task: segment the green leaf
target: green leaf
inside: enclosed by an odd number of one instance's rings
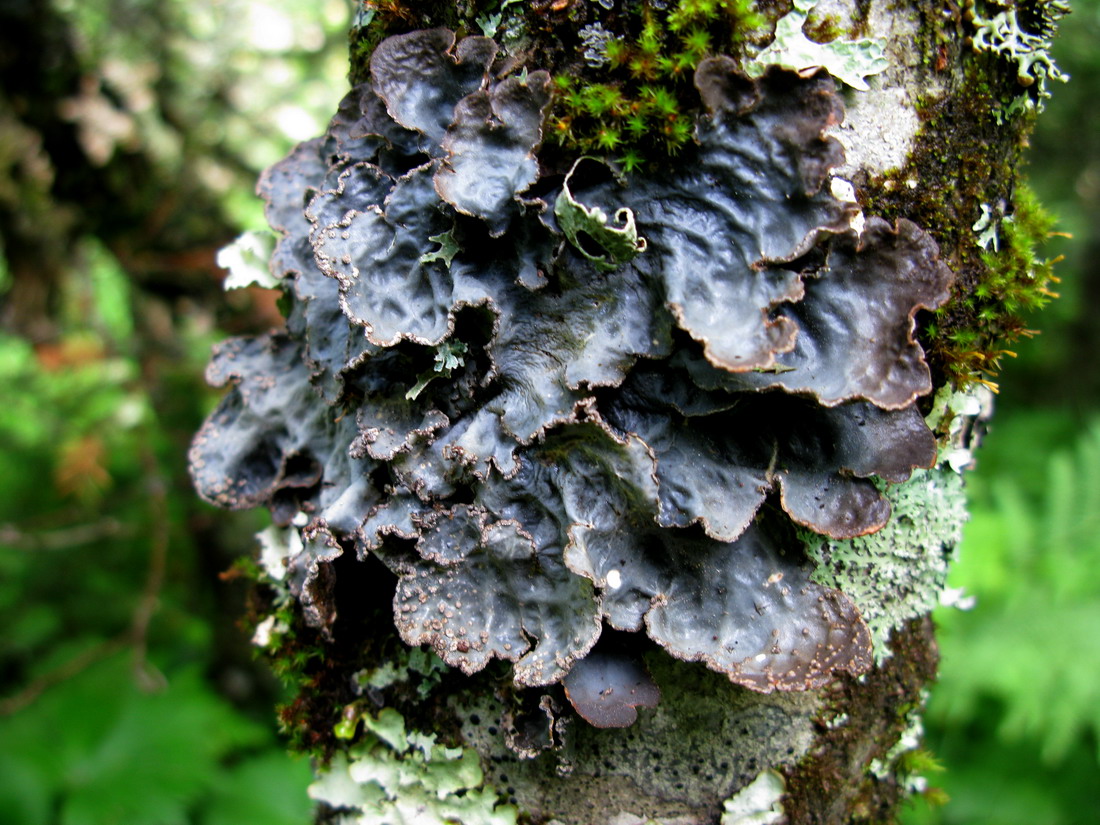
[[[611,271],[645,251],[647,243],[644,238],[639,237],[633,211],[627,207],[616,211],[614,219],[620,226],[609,225],[609,216],[598,206],[586,206],[575,199],[569,187],[570,178],[582,162],[600,162],[591,157],[582,157],[576,161],[566,178],[555,204],[555,214],[562,230],[571,244],[602,271]],[[594,241],[606,254],[600,255],[588,250],[582,239],[582,234]]]
[[[201,819],[201,825],[302,825],[310,821],[312,805],[306,791],[312,777],[308,760],[273,750],[245,760],[220,774],[215,792]]]
[[[438,235],[429,236],[428,240],[440,245],[440,249],[422,255],[419,260],[420,263],[429,263],[441,259],[449,268],[455,255],[462,250],[453,236],[454,228]]]
[[[1001,478],[986,492],[979,485],[959,559],[948,582],[975,593],[979,606],[971,614],[945,610],[940,617],[943,658],[939,688],[933,695],[929,718],[952,721],[976,718],[992,697],[1004,705],[997,733],[1004,742],[1038,741],[1041,755],[1050,765],[1063,759],[1080,740],[1100,734],[1100,686],[1093,667],[1069,665],[1100,662],[1100,636],[1089,630],[1100,626],[1100,606],[1094,596],[1100,585],[1100,421],[1081,432],[1072,450],[1045,455],[1045,467],[1027,481]],[[1018,461],[1019,442],[1004,442]]]
[[[215,786],[222,771],[221,759],[235,749],[271,741],[267,730],[241,716],[209,688],[196,668],[167,674],[168,687],[160,693],[148,694],[135,687],[129,655],[120,654],[51,689],[26,710],[0,721],[0,738],[8,754],[8,769],[0,773],[0,799],[23,799],[22,806],[34,810],[47,794],[61,825],[109,825],[113,823],[157,823],[161,825],[188,824],[188,810]],[[37,777],[38,789],[18,790],[13,786],[27,776]]]

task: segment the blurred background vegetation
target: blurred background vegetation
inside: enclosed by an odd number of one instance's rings
[[[227,335],[262,331],[280,320],[270,292],[251,288],[223,294],[215,251],[245,230],[264,230],[260,201],[250,196],[257,173],[299,140],[319,133],[343,92],[350,5],[344,0],[0,0],[0,465],[0,825],[301,825],[309,820],[309,765],[284,754],[272,712],[282,688],[252,656],[242,619],[245,595],[232,567],[265,523],[260,515],[218,513],[196,501],[185,474],[185,446],[216,397],[200,380],[211,343]],[[1100,822],[1100,435],[1100,268],[1100,115],[1089,97],[1100,85],[1100,0],[1078,0],[1057,48],[1057,61],[1074,79],[1056,90],[1033,140],[1031,183],[1073,238],[1053,240],[1046,254],[1061,255],[1062,298],[1033,322],[1043,329],[1004,370],[996,417],[969,484],[973,514],[951,583],[977,599],[975,610],[941,609],[942,676],[926,713],[927,747],[946,769],[928,778],[951,798],[944,807],[917,801],[906,811],[906,825],[1071,825]]]

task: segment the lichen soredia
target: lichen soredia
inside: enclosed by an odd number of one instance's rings
[[[519,687],[561,682],[586,719],[632,721],[634,706],[600,707],[600,680],[621,681],[640,706],[657,700],[634,665],[593,649],[605,628],[644,634],[678,659],[700,662],[754,691],[818,689],[838,672],[859,673],[871,667],[871,635],[848,595],[813,580],[800,529],[837,541],[873,533],[888,523],[891,505],[880,489],[936,462],[936,444],[915,403],[933,388],[923,352],[914,338],[914,315],[946,301],[952,278],[931,238],[913,223],[867,218],[861,234],[851,228],[855,206],[830,194],[829,172],[844,160],[842,148],[824,132],[844,116],[830,76],[768,68],[750,79],[727,57],[708,57],[694,71],[701,108],[691,144],[658,171],[624,180],[599,158],[580,159],[565,174],[545,171],[539,156],[553,85],[546,71],[501,73],[494,41],[434,28],[389,38],[373,54],[370,80],[347,95],[325,135],[300,145],[265,174],[259,188],[279,241],[270,261],[290,304],[285,330],[218,346],[207,377],[231,389],[196,437],[190,458],[200,495],[225,508],[269,507],[277,523],[303,520],[301,548],[288,560],[290,588],[314,625],[329,626],[335,613],[316,577],[342,553],[375,556],[397,575],[393,621],[407,645],[430,644],[446,663],[469,674],[506,659]]]

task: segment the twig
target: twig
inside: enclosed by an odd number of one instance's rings
[[[35,551],[55,551],[88,544],[104,539],[130,536],[135,532],[133,528],[113,518],[106,518],[98,522],[49,531],[30,532],[24,531],[12,524],[0,524],[0,543],[18,550]]]
[[[147,431],[141,443],[141,459],[145,475],[149,505],[149,561],[145,584],[139,601],[132,618],[131,635],[133,642],[133,664],[135,676],[145,690],[155,690],[164,687],[166,679],[148,662],[147,653],[149,624],[159,605],[159,597],[164,583],[170,542],[170,531],[167,486],[159,467],[155,453],[150,445]]]

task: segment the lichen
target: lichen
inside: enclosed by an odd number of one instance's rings
[[[1025,318],[1058,297],[1051,287],[1059,281],[1053,270],[1058,259],[1043,257],[1040,251],[1054,234],[1055,218],[1042,207],[1034,193],[1021,183],[1016,189],[1011,204],[999,221],[991,212],[988,222],[974,237],[983,271],[980,281],[943,311],[941,317],[948,318],[953,314],[965,316],[966,321],[942,323],[949,330],[940,345],[953,366],[952,377],[964,383],[984,375],[995,376],[1003,358],[1016,355],[1010,348],[1017,340],[1036,334],[1026,324]],[[942,324],[937,319],[929,328],[929,335],[936,335]],[[982,227],[983,213],[976,224]],[[986,381],[995,390],[997,385]]]
[[[764,770],[759,776],[733,796],[724,802],[721,825],[773,825],[784,821],[784,812],[781,800],[786,784],[781,774],[773,770]]]
[[[279,235],[271,270],[286,286],[290,310],[285,331],[226,342],[216,352],[207,377],[231,389],[195,439],[190,458],[196,485],[206,499],[231,509],[267,504],[281,526],[305,512],[301,548],[286,557],[288,584],[308,627],[329,639],[337,622],[336,567],[355,557],[383,564],[393,575],[394,626],[406,645],[430,645],[445,663],[469,676],[506,661],[517,688],[560,683],[595,647],[608,627],[648,638],[682,661],[700,662],[752,691],[807,691],[870,668],[871,636],[849,596],[812,580],[794,524],[838,541],[875,533],[889,521],[891,502],[875,479],[899,484],[935,462],[936,442],[916,406],[932,382],[913,328],[915,315],[944,301],[953,277],[928,234],[911,222],[867,218],[860,237],[850,227],[856,208],[826,185],[844,152],[825,131],[844,116],[830,77],[769,68],[757,79],[746,77],[729,56],[702,58],[691,76],[702,114],[688,120],[693,138],[677,165],[626,181],[586,158],[564,176],[546,172],[540,161],[551,79],[542,70],[495,74],[496,42],[437,28],[387,38],[373,52],[370,81],[346,95],[326,135],[298,146],[260,181],[269,221]],[[691,25],[687,3],[667,18]]]
[[[950,251],[949,263],[958,275],[952,299],[924,319],[918,336],[926,347],[937,384],[950,383],[960,386],[981,383],[996,391],[995,380],[1005,358],[1013,356],[1012,345],[1022,337],[1033,335],[1024,316],[1053,299],[1054,260],[1043,257],[1040,251],[1052,235],[1054,221],[1021,179],[1017,170],[1026,141],[1026,124],[1022,119],[1006,125],[998,120],[999,106],[1014,94],[1015,79],[986,76],[975,63],[968,63],[962,85],[953,93],[924,100],[919,111],[924,124],[913,144],[913,151],[904,166],[873,178],[858,193],[864,210],[890,218],[903,216],[931,228],[942,248]],[[994,226],[1000,250],[984,249],[982,242],[991,245]],[[955,196],[944,199],[941,192],[951,190]],[[983,203],[990,219],[983,224]]]
[[[891,654],[888,643],[892,633],[913,619],[927,613],[939,604],[953,551],[961,540],[963,526],[967,518],[966,502],[961,476],[951,468],[916,471],[909,482],[891,487],[883,493],[892,503],[892,519],[883,529],[874,534],[843,541],[822,541],[820,537],[804,534],[810,554],[818,564],[812,580],[841,590],[852,598],[871,630],[876,662],[880,664]]]
[[[452,825],[455,821],[467,825],[515,825],[517,813],[513,806],[502,803],[496,793],[484,786],[484,778],[477,754],[469,748],[450,748],[438,743],[434,735],[406,729],[404,717],[391,708],[384,708],[378,714],[364,713],[354,721],[362,724],[364,732],[347,751],[334,757],[330,764],[319,771],[316,780],[309,788],[309,796],[335,810],[353,817],[361,825]]]
[[[253,285],[268,289],[279,288],[280,282],[269,271],[268,262],[273,251],[274,237],[268,232],[245,232],[232,243],[218,251],[216,261],[219,267],[228,270],[228,274],[223,283],[224,290],[240,289]]]
[[[976,52],[988,52],[1014,63],[1018,83],[1025,88],[1033,87],[1033,91],[1017,98],[1013,103],[1014,109],[1031,108],[1042,111],[1046,100],[1052,96],[1047,84],[1048,80],[1066,82],[1070,79],[1057,66],[1050,55],[1059,20],[1070,12],[1069,5],[1061,0],[1036,0],[1025,7],[1012,5],[987,18],[976,12],[974,0],[967,0],[967,15],[976,30],[970,44]],[[993,0],[991,6],[1009,5]],[[1021,21],[1021,15],[1026,15],[1027,23]]]
[[[516,804],[537,822],[553,819],[564,825],[615,825],[620,822],[714,822],[725,801],[756,778],[764,768],[791,768],[808,752],[815,738],[814,717],[820,706],[820,694],[759,694],[743,690],[699,666],[677,661],[659,651],[651,651],[642,661],[662,694],[656,709],[640,709],[634,726],[624,729],[600,729],[581,722],[569,723],[570,715],[559,706],[551,719],[534,706],[544,693],[536,691],[528,710],[503,704],[490,693],[454,696],[452,705],[460,721],[463,740],[481,753],[489,781],[515,798]],[[520,753],[506,744],[507,737],[538,729],[542,745]],[[547,733],[549,726],[555,728],[554,740]]]
[[[867,77],[884,71],[890,66],[885,57],[885,41],[880,38],[864,38],[856,40],[835,39],[826,43],[819,43],[807,38],[803,31],[808,15],[817,4],[817,0],[794,0],[793,10],[777,22],[774,41],[745,64],[749,75],[760,75],[768,65],[780,65],[800,71],[812,70],[817,67],[823,67],[835,78],[860,91],[868,91]]]
[[[575,199],[569,187],[570,178],[576,173],[577,166],[592,159],[580,158],[567,176],[554,206],[554,214],[563,233],[579,252],[601,270],[611,271],[645,251],[647,243],[638,233],[633,210],[624,207],[615,211],[613,220],[598,206],[589,207]],[[602,255],[589,250],[590,242],[594,242],[602,251]]]
[[[415,682],[417,696],[424,700],[440,683],[442,677],[449,669],[434,653],[418,647],[400,649],[392,657],[376,667],[362,670],[353,674],[354,687],[357,692],[369,694],[373,692],[381,691],[399,684]]]

